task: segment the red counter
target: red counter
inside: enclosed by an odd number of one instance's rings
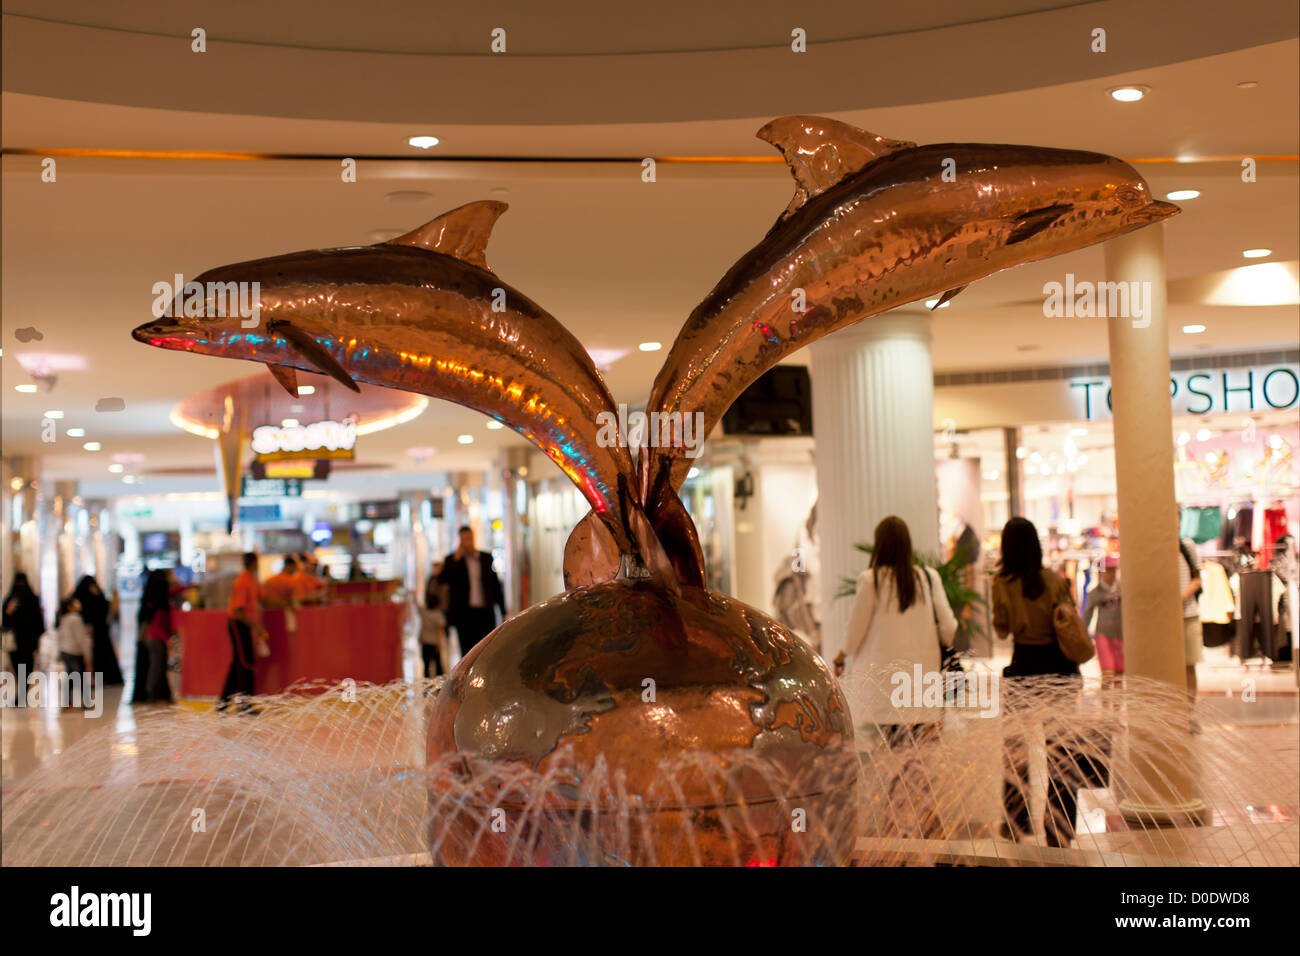
[[[286,611],[277,609],[263,611],[263,623],[267,630],[271,656],[256,661],[255,688],[258,694],[279,693],[298,681],[321,681],[336,683],[350,677],[359,683],[384,683],[402,677],[402,628],[406,608],[404,604],[378,603],[315,606],[296,608],[297,628],[291,632],[286,629]],[[194,698],[216,698],[221,695],[232,654],[225,610],[194,610],[172,614],[182,646],[180,696]]]

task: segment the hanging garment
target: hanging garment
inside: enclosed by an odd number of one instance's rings
[[[1195,539],[1195,535],[1199,526],[1199,519],[1200,509],[1192,507],[1182,509],[1180,518],[1179,531],[1179,537]]]
[[[1261,539],[1258,543],[1260,554],[1259,564],[1261,568],[1268,568],[1273,558],[1275,545],[1278,539],[1288,534],[1286,511],[1280,507],[1270,507],[1263,511]]]
[[[1202,588],[1199,604],[1200,617],[1203,624],[1214,624],[1227,625],[1232,623],[1236,610],[1236,605],[1226,572],[1221,564],[1214,561],[1206,561],[1200,568]]]
[[[1261,656],[1272,659],[1276,649],[1274,614],[1275,605],[1272,600],[1272,574],[1264,571],[1245,571],[1240,574],[1240,614],[1237,631],[1236,656],[1242,659]]]
[[[1223,523],[1222,509],[1218,506],[1200,507],[1196,528],[1191,536],[1195,543],[1201,544],[1213,541],[1219,537]]]

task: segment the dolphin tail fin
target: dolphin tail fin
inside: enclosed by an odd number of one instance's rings
[[[296,369],[292,367],[267,363],[268,370],[278,383],[294,398],[298,398],[297,386]]]

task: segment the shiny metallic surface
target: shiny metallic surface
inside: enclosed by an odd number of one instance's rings
[[[482,253],[492,224],[506,206],[484,201],[456,209],[403,238],[366,247],[308,251],[216,268],[196,277],[196,283],[258,283],[261,315],[251,329],[239,315],[218,315],[210,300],[203,316],[185,316],[178,298],[173,317],[159,318],[134,330],[136,339],[154,346],[329,373],[294,341],[306,337],[355,381],[442,398],[484,412],[517,431],[555,461],[581,491],[618,541],[628,543],[619,500],[619,474],[632,475],[631,461],[624,447],[600,447],[596,440],[596,416],[615,407],[607,388],[582,344],[546,311],[486,269]]]
[[[675,593],[648,579],[623,575],[613,581],[572,590],[510,618],[465,657],[434,700],[429,721],[429,764],[451,753],[520,764],[540,773],[568,767],[590,768],[603,761],[633,799],[628,811],[641,816],[626,862],[731,864],[759,858],[784,863],[843,863],[852,848],[856,777],[842,769],[853,756],[853,734],[847,703],[821,659],[799,638],[767,616],[725,595],[688,586]],[[730,786],[722,792],[699,774],[679,774],[663,800],[665,767],[679,754],[706,754],[734,767]],[[441,863],[502,863],[503,840],[480,839],[473,848],[445,838],[435,854]],[[788,806],[796,804],[813,815],[816,833],[844,837],[839,847],[792,829]],[[754,766],[804,781],[797,793],[776,793]],[[557,835],[584,806],[576,800],[572,807],[555,807]],[[481,807],[466,807],[464,825],[450,830],[474,834]],[[524,800],[499,802],[511,815],[522,813]],[[683,825],[690,824],[693,850],[682,842]]]
[[[885,139],[828,118],[793,116],[771,121],[758,135],[780,148],[796,179],[796,198],[759,244],[743,256],[686,320],[654,384],[646,413],[704,413],[706,435],[740,393],[781,359],[825,335],[903,304],[933,297],[1014,266],[1080,249],[1177,214],[1177,207],[1154,199],[1142,177],[1124,161],[1098,153],[1022,146],[975,144],[914,145]],[[660,449],[657,456],[673,458],[673,487],[679,488],[690,465],[678,449]],[[797,291],[802,289],[805,311],[796,311]]]

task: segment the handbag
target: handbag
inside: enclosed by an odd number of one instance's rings
[[[941,663],[940,670],[943,677],[943,684],[945,691],[945,700],[951,704],[957,697],[959,688],[964,688],[966,670],[961,662],[959,651],[944,644],[939,625],[932,581],[927,570],[923,570],[930,596],[931,610],[940,651]]]
[[[256,657],[260,659],[270,658],[271,654],[271,650],[268,639],[264,636],[254,636],[254,652]]]
[[[1053,612],[1053,627],[1058,644],[1064,656],[1074,664],[1082,664],[1095,656],[1095,647],[1088,635],[1081,619],[1073,603],[1067,600],[1056,605]]]

